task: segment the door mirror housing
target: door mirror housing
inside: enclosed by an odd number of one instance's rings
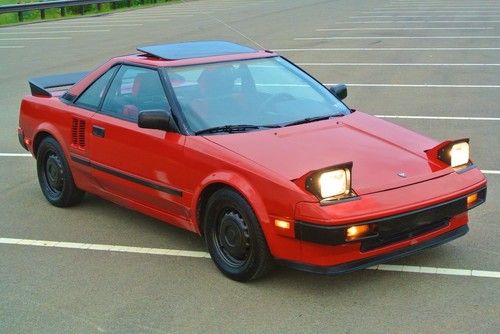
[[[346,98],[347,96],[347,86],[344,84],[338,84],[329,88],[329,91],[333,94],[339,99],[342,100]]]
[[[138,120],[138,126],[141,128],[157,129],[167,131],[177,131],[177,128],[173,119],[171,112],[166,110],[158,109],[152,110],[144,110],[139,113]]]

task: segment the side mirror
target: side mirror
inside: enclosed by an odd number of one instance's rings
[[[338,99],[342,100],[346,98],[347,96],[347,86],[344,84],[338,84],[329,88],[329,91],[335,95]]]
[[[159,109],[152,110],[144,110],[139,113],[138,118],[138,127],[143,128],[156,129],[168,131],[176,131],[177,129],[175,123],[173,119],[170,111]]]

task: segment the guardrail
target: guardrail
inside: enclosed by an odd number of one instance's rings
[[[118,2],[125,2],[129,8],[133,5],[134,0],[64,0],[62,1],[54,1],[30,3],[21,4],[5,5],[0,6],[0,14],[7,13],[18,13],[18,19],[21,23],[24,19],[23,16],[23,12],[35,10],[40,10],[40,16],[42,20],[45,19],[45,9],[60,8],[60,14],[63,18],[66,14],[66,7],[80,7],[80,14],[84,15],[84,6],[96,4],[99,12],[101,9],[101,4],[110,2],[113,10]],[[142,6],[146,0],[139,0],[139,1]],[[157,0],[152,0],[153,4],[157,2]]]

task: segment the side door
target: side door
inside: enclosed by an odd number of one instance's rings
[[[90,165],[90,146],[89,139],[91,132],[91,119],[100,106],[107,88],[118,67],[113,67],[104,73],[92,83],[89,86],[77,99],[73,104],[68,103],[66,109],[70,117],[69,121],[71,125],[69,134],[70,138],[69,153],[70,151],[71,168],[76,180],[81,183],[77,185],[84,189],[92,191],[100,191],[92,174],[92,169]]]
[[[170,108],[160,76],[156,69],[129,65],[121,65],[113,79],[98,111],[91,119],[90,156],[93,169],[92,173],[100,186],[105,191],[124,200],[125,203],[134,202],[150,209],[164,213],[179,225],[184,225],[183,221],[187,220],[188,209],[183,203],[183,191],[176,177],[182,170],[185,137],[181,134],[150,129],[138,128],[137,121],[139,112],[143,110],[169,110]]]

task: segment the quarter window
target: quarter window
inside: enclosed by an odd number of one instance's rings
[[[169,106],[166,97],[158,72],[155,70],[139,67],[122,65],[112,82],[101,108],[101,112],[113,116],[136,122],[140,111],[153,109],[168,110]]]
[[[117,67],[113,67],[95,81],[84,91],[76,101],[75,104],[90,109],[97,110],[98,107],[105,92],[105,90]]]

